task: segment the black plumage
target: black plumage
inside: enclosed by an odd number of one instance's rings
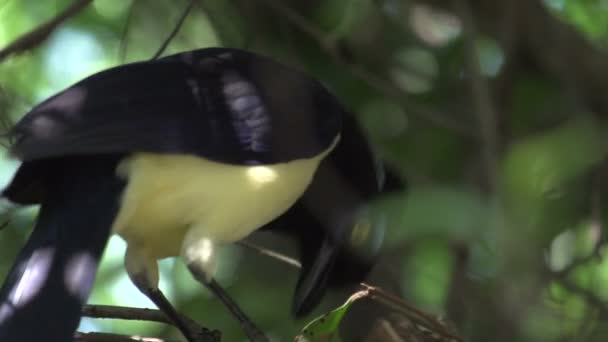
[[[373,255],[359,252],[359,246],[350,242],[353,230],[364,216],[365,203],[381,192],[383,173],[355,120],[324,86],[303,74],[264,57],[236,49],[212,48],[178,54],[153,61],[134,63],[110,69],[89,77],[33,108],[11,131],[14,142],[10,152],[24,161],[10,184],[2,193],[4,197],[21,204],[41,204],[41,212],[33,232],[0,291],[0,340],[34,341],[38,335],[54,341],[68,340],[78,325],[81,307],[88,297],[98,260],[109,236],[125,183],[115,171],[123,157],[142,152],[198,156],[210,161],[239,166],[270,165],[314,157],[327,151],[340,135],[338,144],[321,163],[306,191],[287,211],[261,227],[294,236],[299,241],[303,267],[294,298],[294,311],[298,316],[308,313],[321,299],[326,287],[363,280],[372,265]],[[38,257],[36,251],[49,248],[55,252],[49,274],[40,285],[23,283],[30,271],[44,268],[47,261]],[[83,276],[66,283],[65,271],[71,267],[74,255],[82,255],[91,260],[82,271]],[[56,315],[36,332],[24,332],[38,315],[51,315],[52,306],[61,306],[61,315]],[[38,292],[34,301],[14,296],[15,291]],[[79,293],[77,298],[68,298],[70,293]]]

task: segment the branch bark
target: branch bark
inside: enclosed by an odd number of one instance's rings
[[[36,47],[42,43],[63,23],[79,13],[89,5],[94,0],[78,0],[73,2],[70,6],[53,18],[45,23],[39,26],[15,40],[7,46],[0,50],[0,62],[11,55],[25,52]]]
[[[128,320],[137,320],[163,323],[172,325],[173,323],[167,319],[166,315],[159,310],[136,308],[116,306],[98,305],[86,305],[83,309],[83,316],[94,318],[104,318]],[[195,321],[186,316],[182,316],[183,321],[188,323],[190,330],[197,333],[201,341],[215,342],[220,341],[220,333],[201,326]],[[138,340],[125,340],[126,336],[122,335],[106,334],[86,334],[78,333],[76,337],[80,336],[82,341],[140,341]],[[144,339],[143,341],[149,341]]]

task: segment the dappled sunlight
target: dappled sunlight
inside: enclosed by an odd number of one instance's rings
[[[431,45],[438,47],[444,46],[453,41],[461,34],[462,30],[460,19],[456,16],[446,11],[443,11],[422,3],[418,3],[413,5],[410,11],[410,19],[409,23],[413,30],[422,40]]]
[[[105,68],[111,66],[113,56],[107,54],[107,51],[96,37],[88,32],[72,28],[65,28],[58,31],[54,34],[49,42],[49,47],[46,51],[44,62],[45,64],[45,70],[50,83],[38,92],[37,96],[40,101],[47,97],[61,88],[68,86],[86,76]]]
[[[246,174],[252,184],[256,187],[262,187],[264,184],[273,182],[278,180],[279,174],[274,170],[270,167],[262,166],[255,166],[247,168]]]
[[[95,272],[90,271],[97,268],[98,261],[90,254],[80,252],[82,253],[77,253],[71,256],[66,265],[64,280],[66,288],[71,295],[79,299],[79,302],[86,303],[95,279]]]
[[[18,265],[18,269],[25,269],[23,276],[12,290],[8,297],[8,301],[0,305],[10,305],[16,308],[25,307],[33,300],[37,297],[49,275],[56,251],[51,247],[45,247],[33,251],[25,263]]]

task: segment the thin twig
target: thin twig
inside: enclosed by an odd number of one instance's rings
[[[0,61],[13,54],[18,54],[33,48],[39,45],[43,42],[64,22],[80,12],[90,4],[93,0],[76,0],[69,7],[49,21],[37,27],[31,31],[23,35],[4,48],[0,50]]]
[[[601,192],[603,189],[601,184],[603,175],[605,174],[606,168],[602,167],[603,163],[594,173],[592,182],[590,198],[591,207],[590,212],[591,219],[590,228],[591,232],[596,234],[592,251],[588,255],[575,259],[561,270],[553,272],[553,278],[563,279],[567,278],[573,270],[592,261],[602,262],[602,252],[603,248],[607,243],[604,236],[601,212]]]
[[[498,151],[497,114],[492,102],[488,84],[482,74],[479,57],[475,43],[476,31],[470,6],[467,1],[458,0],[454,0],[454,6],[457,10],[461,18],[464,34],[466,59],[470,77],[471,94],[474,102],[474,110],[478,120],[480,133],[482,140],[481,144],[482,156],[490,189],[490,193],[495,193],[498,188],[497,184],[498,168]]]
[[[600,315],[600,319],[604,319],[608,318],[608,304],[593,292],[580,286],[570,279],[570,274],[581,266],[593,261],[601,262],[602,258],[602,253],[603,247],[607,245],[604,237],[603,226],[601,216],[601,194],[602,188],[601,183],[605,168],[600,166],[594,173],[593,182],[591,189],[591,232],[597,232],[596,239],[592,250],[588,255],[574,260],[564,268],[558,271],[550,271],[551,279],[557,282],[569,291],[581,297],[587,304],[596,309]]]
[[[434,317],[419,310],[402,299],[379,288],[365,283],[360,283],[360,290],[356,292],[375,300],[378,301],[391,308],[398,311],[406,316],[413,322],[443,336],[448,340],[460,342],[462,339],[451,332],[441,323]],[[238,244],[256,251],[261,254],[272,258],[298,269],[301,268],[300,263],[292,258],[249,242],[241,241]]]
[[[172,324],[172,322],[168,319],[164,313],[159,310],[142,308],[136,308],[119,306],[97,305],[85,305],[83,309],[83,316],[94,318],[105,318],[129,320],[136,320],[156,322],[168,324]],[[181,317],[185,320],[193,321],[186,317]]]
[[[135,10],[138,0],[133,0],[129,8],[125,22],[120,43],[119,50],[119,60],[123,62],[126,60],[128,44],[128,36],[133,18]]]
[[[594,172],[592,182],[590,199],[591,203],[591,232],[595,234],[595,241],[594,248],[591,254],[601,261],[602,257],[601,252],[603,246],[606,242],[604,228],[602,221],[602,200],[601,193],[603,189],[603,178],[605,174],[607,161],[604,161]]]
[[[151,59],[154,60],[160,57],[164,51],[165,51],[169,44],[174,38],[177,34],[181,28],[191,10],[195,3],[195,0],[190,0],[187,6],[181,15],[172,31],[169,35],[163,42],[163,43]]]
[[[153,309],[137,308],[119,306],[97,305],[85,305],[83,309],[83,316],[94,318],[111,319],[134,320],[154,322],[162,323],[174,326],[173,322],[170,321],[162,311]],[[219,333],[215,331],[203,327],[195,321],[186,316],[182,315],[181,320],[187,324],[189,329],[194,332],[200,337],[202,341],[219,341]]]
[[[603,241],[594,245],[594,249],[591,253],[583,257],[578,258],[574,260],[562,269],[561,270],[552,272],[554,278],[563,279],[567,278],[571,274],[573,270],[577,269],[578,267],[586,264],[592,261],[597,261],[601,256],[601,249],[606,245]]]
[[[600,184],[604,169],[600,167],[595,173],[593,181],[594,181],[591,191],[591,227],[592,231],[597,231],[598,235],[591,253],[584,257],[576,259],[563,269],[556,272],[551,272],[552,278],[569,291],[581,297],[586,302],[599,312],[601,319],[608,319],[608,304],[593,292],[586,289],[573,282],[569,277],[572,272],[580,266],[584,265],[592,261],[601,261],[602,256],[601,253],[603,248],[606,244],[603,234],[603,228],[601,216],[601,193],[602,188]]]
[[[10,223],[10,219],[6,219],[5,221],[0,223],[0,231],[7,227]]]
[[[247,241],[239,241],[238,244],[245,247],[253,250],[257,252],[262,255],[268,256],[296,268],[301,268],[301,263],[295,259],[285,255],[268,249],[252,243]]]
[[[401,313],[413,322],[442,336],[446,340],[451,340],[461,342],[464,340],[460,337],[455,335],[450,331],[436,318],[416,308],[397,296],[387,292],[380,288],[363,283],[361,283],[361,287],[369,292],[371,298]]]
[[[175,340],[168,340],[155,337],[133,336],[122,335],[118,334],[93,332],[91,333],[86,333],[76,332],[74,338],[74,342],[178,342]]]
[[[375,324],[370,334],[366,337],[364,341],[367,342],[383,341],[390,342],[407,342],[399,334],[396,330],[392,323],[388,320],[380,318]],[[409,333],[415,333],[410,331]]]
[[[570,292],[579,296],[587,303],[591,305],[593,308],[597,309],[600,315],[600,320],[604,320],[608,318],[608,304],[593,292],[586,289],[567,279],[560,279],[558,283]]]

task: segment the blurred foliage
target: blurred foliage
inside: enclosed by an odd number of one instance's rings
[[[374,214],[388,222],[384,253],[369,280],[424,310],[442,317],[467,341],[603,341],[608,340],[608,268],[601,230],[607,214],[604,176],[606,172],[606,121],[572,96],[563,83],[524,64],[509,63],[511,56],[489,31],[468,38],[458,11],[433,8],[424,1],[374,0],[285,1],[277,0],[199,0],[165,54],[218,45],[251,49],[308,71],[327,84],[357,115],[382,159],[401,177],[408,180],[409,191],[393,193],[370,204]],[[82,12],[62,24],[45,42],[25,53],[0,61],[0,117],[16,120],[36,103],[89,74],[119,64],[150,58],[175,25],[187,1],[97,0]],[[223,251],[218,279],[262,328],[276,341],[291,341],[308,322],[288,317],[297,273],[285,265],[234,246]],[[192,281],[181,263],[169,260],[161,262],[161,285],[178,308],[208,327],[221,330],[225,341],[244,340],[241,331],[218,301]],[[106,252],[91,303],[154,307],[130,283],[122,267],[124,242],[113,237]],[[602,49],[608,41],[608,0],[544,0],[545,7],[565,25],[573,25],[582,37]],[[0,47],[5,46],[68,6],[71,0],[0,0]],[[392,316],[390,310],[366,300],[336,310],[343,341],[362,340],[377,321]],[[0,231],[0,275],[6,274],[35,217],[36,209],[16,210],[2,205],[3,218],[11,212],[9,226]],[[473,39],[480,75],[488,82],[497,123],[496,131],[484,132],[478,117],[491,114],[475,106],[481,95],[471,88],[476,76],[467,65],[467,39]],[[176,331],[157,324],[84,319],[80,329],[176,337]],[[0,186],[8,182],[18,163],[4,156],[0,160]],[[328,312],[349,297],[347,291],[331,294],[316,313]],[[484,158],[485,136],[496,140],[492,169]],[[274,237],[261,237],[289,253],[293,246]]]
[[[608,34],[608,23],[605,18],[608,14],[608,2],[600,0],[545,0],[545,2],[551,9],[555,10],[555,13],[562,18],[574,24],[579,29],[584,32],[587,37],[606,47],[606,37]]]

